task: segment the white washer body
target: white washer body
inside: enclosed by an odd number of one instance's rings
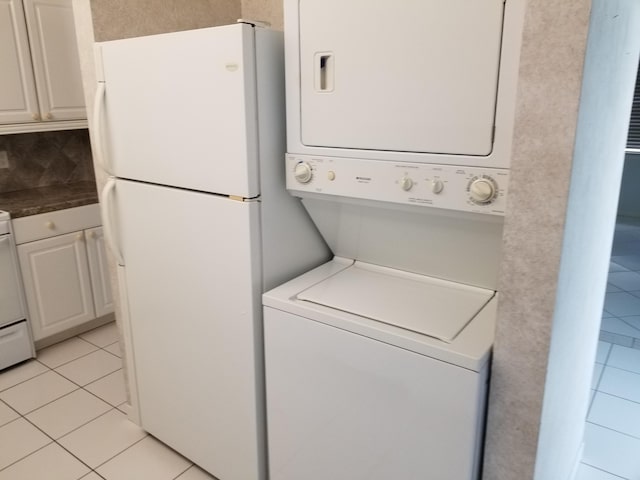
[[[447,341],[393,325],[395,318],[380,321],[301,299],[305,291],[333,283],[332,279],[359,265],[350,260],[337,258],[263,295],[270,480],[370,480],[407,479],[469,480],[478,478],[490,357],[497,300],[490,290],[477,306],[479,310],[468,318],[456,318],[462,327],[455,336]],[[427,332],[443,312],[427,312],[423,315]],[[355,305],[366,289],[357,285],[343,292],[345,299],[353,292]],[[408,312],[418,305],[439,299],[421,297],[405,307]],[[386,268],[389,278],[401,278],[406,274]],[[456,283],[437,280],[454,288],[470,288]],[[461,303],[467,302],[468,294],[460,290]],[[399,310],[398,318],[406,316]]]

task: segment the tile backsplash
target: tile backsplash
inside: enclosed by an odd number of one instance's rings
[[[95,181],[88,129],[75,130],[5,135],[0,135],[0,156],[3,160],[0,164],[0,193],[39,187],[67,184],[82,181]]]

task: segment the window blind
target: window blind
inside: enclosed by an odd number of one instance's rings
[[[627,144],[627,148],[632,149],[640,149],[640,69],[639,69],[635,87],[635,89],[632,110]]]

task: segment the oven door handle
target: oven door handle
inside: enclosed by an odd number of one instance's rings
[[[113,219],[111,213],[112,198],[116,187],[116,179],[113,177],[109,177],[103,189],[102,194],[101,209],[103,224],[104,234],[106,241],[114,255],[119,265],[124,266],[125,264],[121,249],[115,238],[113,224]]]

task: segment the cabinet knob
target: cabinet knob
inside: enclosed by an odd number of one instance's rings
[[[77,233],[75,237],[77,241],[79,241],[83,240],[83,233],[81,232],[79,233]]]
[[[45,223],[45,227],[52,230],[56,228],[55,223],[52,221],[48,221],[46,222]]]
[[[89,231],[91,232],[87,232],[89,233],[87,234],[90,239],[95,239],[96,237],[96,233],[93,231]]]
[[[45,114],[45,119],[47,120],[51,120],[53,119],[53,115],[49,112]]]
[[[34,113],[32,114],[32,118],[35,122],[36,121],[40,120],[40,116],[39,113]]]

